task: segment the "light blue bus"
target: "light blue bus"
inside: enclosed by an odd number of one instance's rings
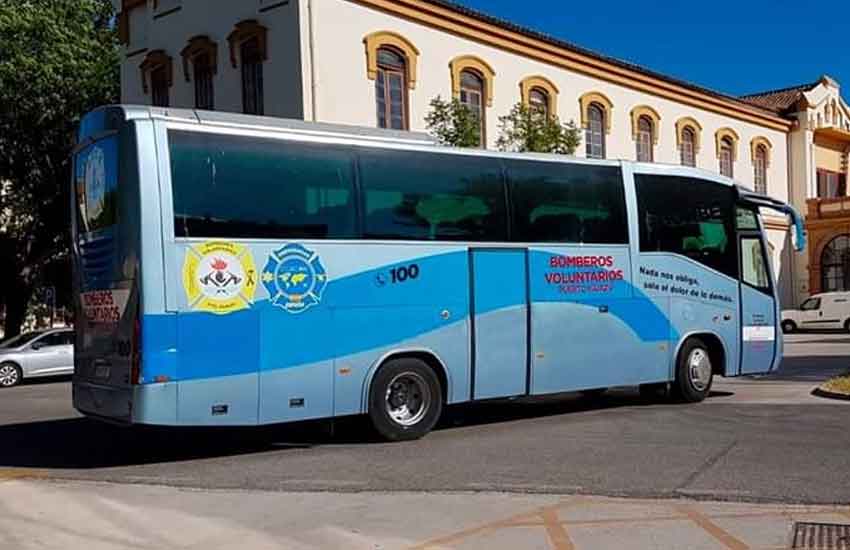
[[[733,376],[767,372],[778,366],[782,355],[776,288],[757,211],[768,207],[790,216],[799,248],[805,244],[801,220],[790,206],[747,191],[714,174],[683,167],[437,147],[419,135],[224,114],[143,107],[107,107],[91,113],[83,121],[74,158],[72,230],[78,319],[73,405],[84,414],[118,423],[175,426],[245,426],[367,414],[380,434],[391,441],[421,437],[433,428],[446,404],[582,391],[593,392],[613,386],[671,387],[681,400],[695,402],[708,396],[714,375]]]

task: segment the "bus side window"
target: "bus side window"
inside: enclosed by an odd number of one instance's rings
[[[448,241],[504,241],[507,237],[506,202],[499,163],[473,156],[369,149],[359,153],[364,220],[363,236],[367,239]]]
[[[575,164],[509,160],[507,164],[512,206],[513,240],[521,242],[620,244],[628,244],[628,230],[625,199],[621,173],[619,167],[604,167]]]
[[[736,279],[738,278],[738,263],[735,225],[734,188],[720,184],[678,176],[635,175],[637,194],[641,252],[668,252],[685,256]]]
[[[174,200],[175,232],[177,237],[288,239],[292,238],[352,239],[357,237],[353,166],[355,156],[345,148],[326,144],[316,145],[271,139],[176,131],[169,131]]]
[[[761,239],[753,237],[746,237],[741,239],[742,269],[742,281],[751,286],[769,294],[771,290],[770,278],[768,274],[766,260],[762,247]]]

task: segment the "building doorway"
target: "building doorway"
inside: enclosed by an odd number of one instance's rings
[[[833,238],[824,248],[821,257],[821,291],[824,292],[850,290],[850,235],[845,234]]]

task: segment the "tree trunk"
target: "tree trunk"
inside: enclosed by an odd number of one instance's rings
[[[16,284],[7,295],[6,300],[6,313],[4,331],[4,338],[9,338],[20,334],[23,323],[26,317],[27,307],[33,292],[33,288],[22,284]]]

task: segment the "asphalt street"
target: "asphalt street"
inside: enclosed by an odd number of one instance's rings
[[[718,380],[712,397],[698,406],[643,402],[634,389],[617,390],[595,401],[575,396],[532,402],[481,404],[451,408],[439,429],[421,441],[395,444],[373,442],[361,419],[338,421],[332,432],[328,423],[310,423],[261,429],[191,430],[122,429],[81,418],[70,407],[70,385],[67,380],[35,383],[0,392],[0,470],[23,468],[54,479],[107,481],[212,489],[357,492],[366,491],[486,491],[645,497],[684,497],[696,499],[822,504],[850,502],[850,403],[828,401],[809,395],[817,382],[850,367],[850,336],[792,336],[786,361],[778,373],[754,379]]]

